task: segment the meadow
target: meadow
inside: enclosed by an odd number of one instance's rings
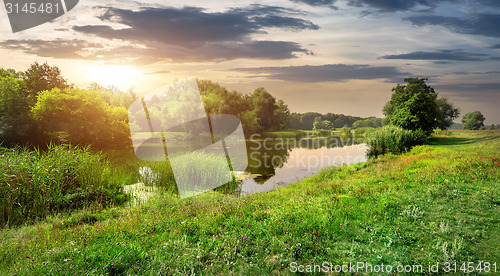
[[[440,263],[439,272],[445,272],[444,262],[461,264],[472,262],[476,273],[494,269],[493,264],[500,265],[500,237],[498,229],[500,214],[500,130],[488,131],[448,131],[435,134],[426,145],[413,147],[410,151],[400,154],[389,153],[359,164],[328,168],[311,177],[268,193],[237,197],[213,191],[181,200],[170,193],[159,193],[145,204],[120,206],[108,208],[89,208],[72,212],[57,212],[37,222],[19,226],[8,226],[0,230],[0,275],[180,275],[289,274],[293,263],[300,265],[330,263],[334,265],[345,265],[351,262],[364,262],[374,265],[423,265],[425,274],[429,264]]]

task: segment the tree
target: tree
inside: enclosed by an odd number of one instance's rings
[[[383,107],[383,112],[386,117],[384,120],[384,124],[396,125],[408,130],[422,130],[429,136],[435,128],[449,126],[453,120],[458,114],[458,110],[448,103],[446,99],[437,99],[438,95],[432,87],[428,86],[425,82],[428,78],[405,78],[406,85],[398,85],[392,89],[393,93],[390,101]]]
[[[493,123],[490,127],[490,130],[494,130],[495,129],[495,125]]]
[[[454,107],[450,102],[449,104],[447,99],[445,98],[441,98],[436,101],[438,110],[438,115],[437,120],[438,122],[436,126],[442,130],[444,130],[448,128],[453,124],[453,120],[459,117],[459,109]]]
[[[27,89],[29,92],[29,98],[28,98],[30,106],[34,105],[36,101],[36,97],[40,91],[50,90],[56,87],[62,89],[69,87],[66,80],[62,77],[61,72],[59,68],[55,66],[50,66],[46,63],[42,64],[35,62],[25,71],[20,73],[21,77],[25,81]]]
[[[34,137],[33,133],[34,125],[29,115],[30,109],[27,103],[27,99],[28,95],[26,91],[26,86],[24,81],[17,76],[14,71],[8,70],[0,69],[0,143],[10,146],[27,142],[30,137]]]
[[[484,126],[484,122],[485,118],[484,117],[480,111],[476,111],[469,113],[465,114],[462,120],[463,129],[473,130],[477,130],[483,128]]]
[[[45,132],[60,142],[70,142],[74,144],[87,145],[91,144],[100,148],[105,148],[123,146],[129,144],[129,131],[127,121],[128,113],[126,107],[114,107],[109,105],[102,97],[99,92],[95,91],[70,88],[61,89],[56,88],[40,92],[38,100],[32,110],[32,115]]]
[[[322,120],[322,117],[320,116],[318,117],[316,117],[313,124],[313,128],[314,130],[327,129],[331,129],[333,125],[332,124],[329,120]]]

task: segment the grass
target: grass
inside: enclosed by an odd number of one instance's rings
[[[25,148],[0,149],[0,226],[9,225],[17,225],[30,222],[58,212],[75,210],[85,208],[104,208],[108,206],[121,204],[128,200],[128,196],[122,191],[123,184],[130,180],[127,174],[113,166],[100,154],[91,153],[88,147],[83,149],[68,145],[50,146],[47,151],[31,151]]]
[[[168,194],[160,194],[146,204],[70,214],[59,214],[37,224],[18,228],[8,227],[0,230],[0,275],[7,275],[112,275],[182,275],[289,274],[291,262],[306,264],[365,262],[375,265],[422,265],[426,269],[429,263],[441,262],[440,273],[444,261],[457,262],[496,262],[500,261],[498,226],[500,215],[500,131],[452,131],[450,136],[437,136],[430,140],[431,145],[419,146],[401,155],[388,154],[361,164],[326,169],[314,176],[269,193],[253,195],[239,198],[214,192],[210,192],[181,200]],[[449,140],[466,139],[467,143],[451,144]]]

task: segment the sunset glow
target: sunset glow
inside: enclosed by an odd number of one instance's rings
[[[113,65],[96,65],[89,68],[88,79],[104,87],[113,86],[123,90],[131,89],[134,85],[134,83],[140,76],[140,72],[131,66]]]

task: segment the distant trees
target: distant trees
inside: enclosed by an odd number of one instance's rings
[[[277,100],[267,91],[263,88],[257,88],[249,95],[244,95],[235,91],[230,91],[216,83],[208,80],[198,80],[198,85],[207,113],[212,114],[222,113],[223,114],[230,114],[238,116],[242,122],[244,131],[248,134],[282,129],[286,127],[290,119],[290,112],[287,105],[281,100]]]
[[[322,121],[321,116],[319,116],[315,118],[313,125],[313,130],[327,129],[331,129],[333,125],[332,124],[329,120],[323,120]]]
[[[383,107],[383,112],[386,116],[384,123],[398,126],[408,130],[422,130],[429,136],[435,128],[445,129],[452,124],[453,120],[459,115],[459,110],[456,108],[445,99],[437,99],[438,95],[432,87],[428,86],[425,82],[428,78],[405,78],[406,85],[398,85],[392,89],[393,93],[390,101]]]
[[[309,112],[305,113],[292,113],[290,118],[290,122],[287,128],[293,129],[310,130],[314,129],[314,124],[318,119],[322,121],[328,121],[331,123],[327,129],[340,128],[344,126],[352,127],[355,122],[361,120],[365,120],[365,118],[355,116],[351,116],[342,114],[336,114],[332,113],[322,114],[315,112]]]
[[[383,119],[381,118],[369,117],[371,118],[369,118],[362,120],[355,121],[352,126],[353,128],[370,127],[376,128],[381,127],[382,127],[383,123]]]
[[[469,113],[465,114],[463,118],[462,119],[462,123],[463,129],[472,130],[476,130],[484,128],[484,124],[485,118],[480,111],[476,111]]]

